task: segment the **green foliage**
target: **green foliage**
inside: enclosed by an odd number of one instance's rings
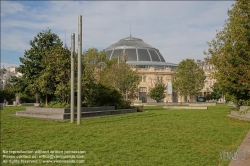
[[[139,83],[139,77],[136,71],[126,64],[126,62],[121,60],[118,67],[117,59],[113,59],[111,60],[107,59],[104,51],[98,52],[98,49],[92,48],[84,52],[82,61],[83,63],[82,74],[83,72],[82,81],[82,87],[83,91],[82,92],[85,106],[92,106],[113,105],[117,108],[130,108],[130,101],[124,101],[124,99],[127,96],[128,99],[133,98],[135,93],[137,92],[137,86]]]
[[[23,88],[21,90],[26,92],[28,91],[34,93],[43,93],[41,94],[51,93],[50,91],[46,91],[42,92],[39,88],[41,83],[36,80],[44,73],[45,66],[49,63],[46,60],[46,53],[51,51],[57,46],[62,46],[62,43],[57,34],[52,33],[50,29],[46,30],[38,33],[30,43],[31,48],[29,50],[25,50],[24,54],[24,58],[20,58],[20,60],[22,64],[18,69],[18,71],[22,73],[24,75],[19,79],[17,79],[20,86],[20,82],[22,84],[21,88]]]
[[[150,89],[150,91],[148,95],[149,95],[149,97],[157,101],[158,102],[165,98],[166,94],[165,92],[167,87],[163,82],[164,81],[161,80],[157,81],[154,87]]]
[[[239,100],[238,102],[238,106],[250,106],[250,100]]]
[[[229,17],[226,21],[222,30],[217,33],[215,38],[208,44],[209,48],[207,52],[203,53],[208,56],[208,61],[213,64],[216,68],[215,78],[216,78],[218,83],[222,87],[223,91],[228,93],[229,95],[234,96],[238,105],[242,104],[241,100],[245,101],[250,100],[250,37],[250,16],[250,0],[239,0],[234,4],[232,5],[232,9],[227,12]]]
[[[36,99],[34,95],[30,94],[20,93],[20,96],[19,96],[22,103],[35,103],[36,101]]]
[[[31,48],[29,50],[25,50],[24,54],[24,58],[19,58],[22,63],[18,69],[23,75],[21,78],[12,78],[11,82],[14,83],[14,90],[16,93],[37,94],[42,98],[45,103],[54,98],[55,99],[62,103],[69,103],[70,97],[70,51],[64,48],[62,43],[57,34],[52,33],[50,29],[48,29],[39,33],[38,33],[30,43]]]
[[[70,108],[70,104],[64,102],[52,101],[48,103],[48,107],[55,108]]]
[[[173,83],[173,89],[179,93],[183,96],[189,96],[194,98],[194,97],[198,95],[201,89],[203,88],[204,84],[205,77],[204,72],[192,59],[188,59],[181,61],[178,65],[178,67],[175,73]]]
[[[115,106],[117,110],[118,109],[125,108],[129,108],[131,104],[125,101],[124,101],[120,92],[112,87],[109,87],[101,84],[97,84],[93,82],[89,84],[85,84],[85,86],[83,86],[83,95],[84,103],[85,105],[90,107],[93,106]]]
[[[4,88],[4,90],[0,90],[0,103],[3,103],[4,99],[5,99],[10,103],[15,100],[15,92],[13,90],[13,86],[11,84],[7,83]]]
[[[112,59],[107,65],[101,72],[99,81],[103,84],[115,87],[116,88],[121,92],[123,96],[126,100],[133,99],[138,96],[138,86],[140,82],[140,77],[136,69],[126,63],[126,55],[121,55],[119,58],[119,63],[117,58]]]
[[[143,105],[141,106],[135,106],[133,107],[137,109],[137,112],[143,112]]]
[[[70,58],[70,51],[64,48],[61,41],[57,35],[52,33],[50,29],[48,29],[37,34],[32,41],[30,41],[31,48],[25,51],[24,58],[19,58],[22,63],[18,71],[24,74],[22,78],[14,78],[11,80],[14,85],[13,91],[16,93],[33,94],[38,94],[47,105],[48,101],[56,100],[59,103],[69,103],[70,99],[70,86],[71,72],[70,67],[71,63]],[[136,71],[127,65],[125,61],[121,61],[118,67],[114,60],[109,61],[106,57],[105,51],[98,52],[96,48],[91,48],[83,53],[82,60],[81,62],[76,61],[75,68],[76,69],[79,63],[82,63],[82,96],[85,103],[89,106],[115,105],[118,108],[125,108],[130,107],[130,103],[123,101],[123,98],[133,98],[137,91],[137,86],[139,83],[139,77]],[[55,106],[64,107],[64,105],[56,104],[52,102],[49,106]]]
[[[223,91],[222,90],[222,89],[218,83],[217,82],[213,85],[212,89],[211,98],[214,99],[218,100],[218,99],[222,98]]]
[[[217,82],[213,85],[211,94],[208,94],[204,97],[206,97],[206,100],[214,100],[212,99],[217,100],[221,98],[222,98],[223,91],[222,90],[222,89],[218,83]]]
[[[5,99],[10,103],[15,100],[15,94],[7,90],[0,90],[0,103],[3,103],[4,99]]]
[[[71,75],[70,66],[71,61],[70,60],[70,52],[69,50],[64,48],[60,45],[56,46],[55,46],[53,50],[50,50],[46,52],[46,57],[42,60],[46,63],[43,64],[44,69],[43,74],[35,81],[40,84],[39,85],[38,90],[43,93],[42,94],[55,96],[55,98],[61,102],[69,103],[70,97],[70,79]]]

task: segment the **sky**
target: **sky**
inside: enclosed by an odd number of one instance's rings
[[[72,1],[1,1],[1,67],[17,66],[22,64],[18,58],[23,57],[25,51],[31,48],[29,43],[38,33],[50,28],[52,32],[58,35],[62,41],[70,47],[71,43],[70,39],[71,33],[75,33],[77,38],[78,32],[78,16],[82,14],[82,50],[84,51],[90,48],[96,48],[101,51],[119,40],[128,37],[130,34],[134,37],[139,38],[159,50],[167,62],[178,64],[181,61],[188,58],[204,60],[205,56],[203,52],[208,49],[207,42],[210,42],[216,35],[216,31],[220,31],[228,17],[227,12],[236,1],[153,1]],[[76,41],[76,50],[78,46]]]

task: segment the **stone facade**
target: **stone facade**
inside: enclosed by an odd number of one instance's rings
[[[206,78],[204,82],[204,86],[202,90],[201,91],[201,96],[203,96],[203,97],[213,92],[212,88],[215,83],[216,83],[216,78],[215,80],[214,74],[216,71],[215,67],[214,65],[209,63],[209,62],[198,60],[196,61],[198,66],[203,69],[203,70],[205,74]],[[219,102],[225,102],[225,95],[224,97],[222,93],[222,97],[223,96],[220,100],[219,98]]]
[[[204,95],[209,94],[212,92],[212,87],[216,81],[216,79],[214,77],[215,68],[214,65],[213,65],[208,62],[203,61],[199,60],[197,60],[197,65],[201,68],[202,68],[205,74],[206,78],[204,82],[204,86],[202,90],[201,89],[202,96],[206,96]]]
[[[138,68],[138,72],[141,77],[141,81],[139,85],[138,84],[139,91],[138,100],[140,100],[143,102],[156,102],[147,95],[149,93],[150,89],[154,87],[155,83],[159,80],[162,80],[164,84],[168,85],[166,91],[167,95],[166,96],[162,101],[163,102],[184,102],[184,97],[178,97],[177,93],[173,92],[172,88],[172,84],[174,73],[174,71],[169,68],[161,69],[151,67],[149,68]]]

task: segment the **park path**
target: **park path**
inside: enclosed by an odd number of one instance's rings
[[[250,129],[249,131],[241,144],[237,151],[238,157],[236,158],[239,158],[234,160],[232,159],[229,165],[230,166],[250,166]]]

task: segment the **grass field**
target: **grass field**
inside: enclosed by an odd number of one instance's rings
[[[188,165],[193,166],[207,166],[228,165],[230,160],[225,161],[220,159],[220,152],[225,150],[230,151],[236,150],[241,143],[250,128],[250,122],[231,118],[226,116],[234,108],[223,105],[218,105],[215,107],[209,107],[208,110],[166,110],[159,106],[155,107],[144,107],[145,112],[96,118],[82,119],[82,125],[71,124],[69,120],[63,121],[57,121],[16,117],[10,115],[20,110],[24,110],[26,107],[5,107],[1,112],[1,152],[12,151],[35,151],[39,150],[48,151],[86,151],[85,158],[85,164],[28,164],[31,165],[70,165],[102,166],[106,165],[147,166],[167,165],[180,166],[184,166]],[[3,155],[8,155],[1,153],[1,165],[9,165],[3,163]],[[28,165],[19,163],[14,165]],[[14,154],[17,156],[22,154]]]

